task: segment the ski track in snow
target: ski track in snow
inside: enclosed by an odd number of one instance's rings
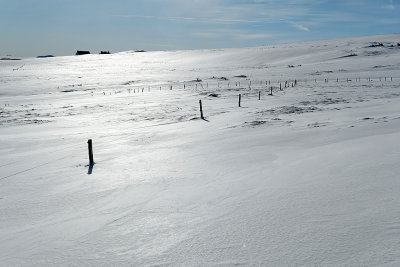
[[[250,266],[398,266],[400,262],[400,200],[399,196],[400,124],[400,48],[396,45],[400,40],[398,34],[250,48],[136,53],[126,52],[109,55],[93,55],[0,62],[0,266],[58,266],[68,265],[101,266]],[[87,139],[93,139],[95,164],[91,169],[87,164]],[[198,100],[202,100],[205,120],[200,119]],[[385,47],[374,47],[375,42],[382,42]],[[238,94],[242,101],[238,108]]]

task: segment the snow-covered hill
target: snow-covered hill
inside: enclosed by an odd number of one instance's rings
[[[109,55],[95,55],[0,61],[0,266],[6,266],[169,266],[247,265],[262,266],[351,266],[400,265],[400,143],[400,34],[250,48],[156,52],[125,52]],[[93,139],[95,166],[88,166],[87,139]],[[202,100],[205,120],[199,118],[199,100]],[[241,107],[237,106],[241,93]]]

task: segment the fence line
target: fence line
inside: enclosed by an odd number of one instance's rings
[[[317,83],[317,81],[322,81],[322,79],[317,79],[309,80],[305,79],[301,80],[295,79],[290,79],[286,80],[279,80],[272,83],[276,83],[275,92],[284,91],[282,87],[282,83],[285,82],[285,88],[291,88],[297,86],[299,82],[304,82],[305,84],[312,83]],[[269,92],[268,86],[264,85],[262,80],[253,80],[253,89],[251,86],[251,79],[248,87],[241,87],[240,82],[236,82],[236,88],[228,88],[233,89],[254,91],[254,92],[260,101],[260,89],[264,89]],[[67,155],[29,168],[1,177],[0,180],[4,180],[11,177],[33,170],[52,163],[60,161],[71,156],[72,155]],[[376,81],[381,82],[392,82],[399,79],[398,77],[375,77],[361,78],[357,77],[355,82],[359,83],[366,80],[369,83]],[[62,151],[66,151],[79,146],[83,146],[83,141],[82,143],[72,144],[65,147],[48,152],[51,154]],[[175,85],[178,90],[185,90],[192,86],[186,82],[181,82],[184,86],[178,87],[176,83],[173,85],[169,84],[165,84],[169,90],[167,91],[174,90],[174,85]],[[136,129],[152,128],[154,127],[179,123],[179,121],[173,121],[175,122],[170,122],[148,125],[146,126],[136,127]],[[353,82],[353,80],[348,78],[344,80],[338,78],[330,80],[325,78],[323,83],[325,84],[330,83],[347,82]],[[112,139],[113,142],[119,141],[133,135],[125,134],[120,135],[122,137]],[[0,168],[18,163],[25,160],[18,160],[16,161],[10,162],[0,166]],[[99,136],[95,141],[99,140],[103,141],[113,137],[114,136]],[[199,88],[198,84],[201,84],[202,92],[205,88],[201,82],[191,82],[196,84],[197,92]],[[223,87],[222,81],[216,82],[218,86],[217,90]],[[273,86],[269,86],[271,91],[270,95],[272,95],[273,90]],[[242,93],[239,96],[239,107],[240,104]],[[138,90],[138,94],[144,92],[144,90]],[[271,80],[265,83],[267,84],[271,84]],[[145,88],[142,86],[140,87],[135,87],[140,89]],[[128,87],[129,92],[133,89]],[[209,88],[208,82],[206,88]],[[122,93],[123,89],[118,91]],[[227,82],[229,86],[231,82]],[[256,86],[259,82],[260,86]],[[92,95],[92,92],[88,93]]]

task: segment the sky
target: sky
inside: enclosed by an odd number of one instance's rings
[[[167,50],[200,49],[258,46],[359,36],[398,33],[400,28],[400,0],[251,0],[97,0],[0,0],[0,56],[12,55],[18,57],[28,57],[51,54],[56,56],[72,55],[78,50],[88,50],[95,54],[103,50],[114,52],[140,49],[147,50]]]

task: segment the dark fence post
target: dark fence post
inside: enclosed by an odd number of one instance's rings
[[[260,90],[259,92],[258,96],[258,100],[260,100],[261,94]]]
[[[239,99],[238,106],[241,107],[241,94],[239,94]]]
[[[92,140],[93,139],[89,139],[87,143],[88,143],[88,147],[89,159],[89,164],[90,166],[94,165],[93,155]]]
[[[203,101],[199,100],[200,109],[201,119],[204,119],[203,113],[202,102]]]

